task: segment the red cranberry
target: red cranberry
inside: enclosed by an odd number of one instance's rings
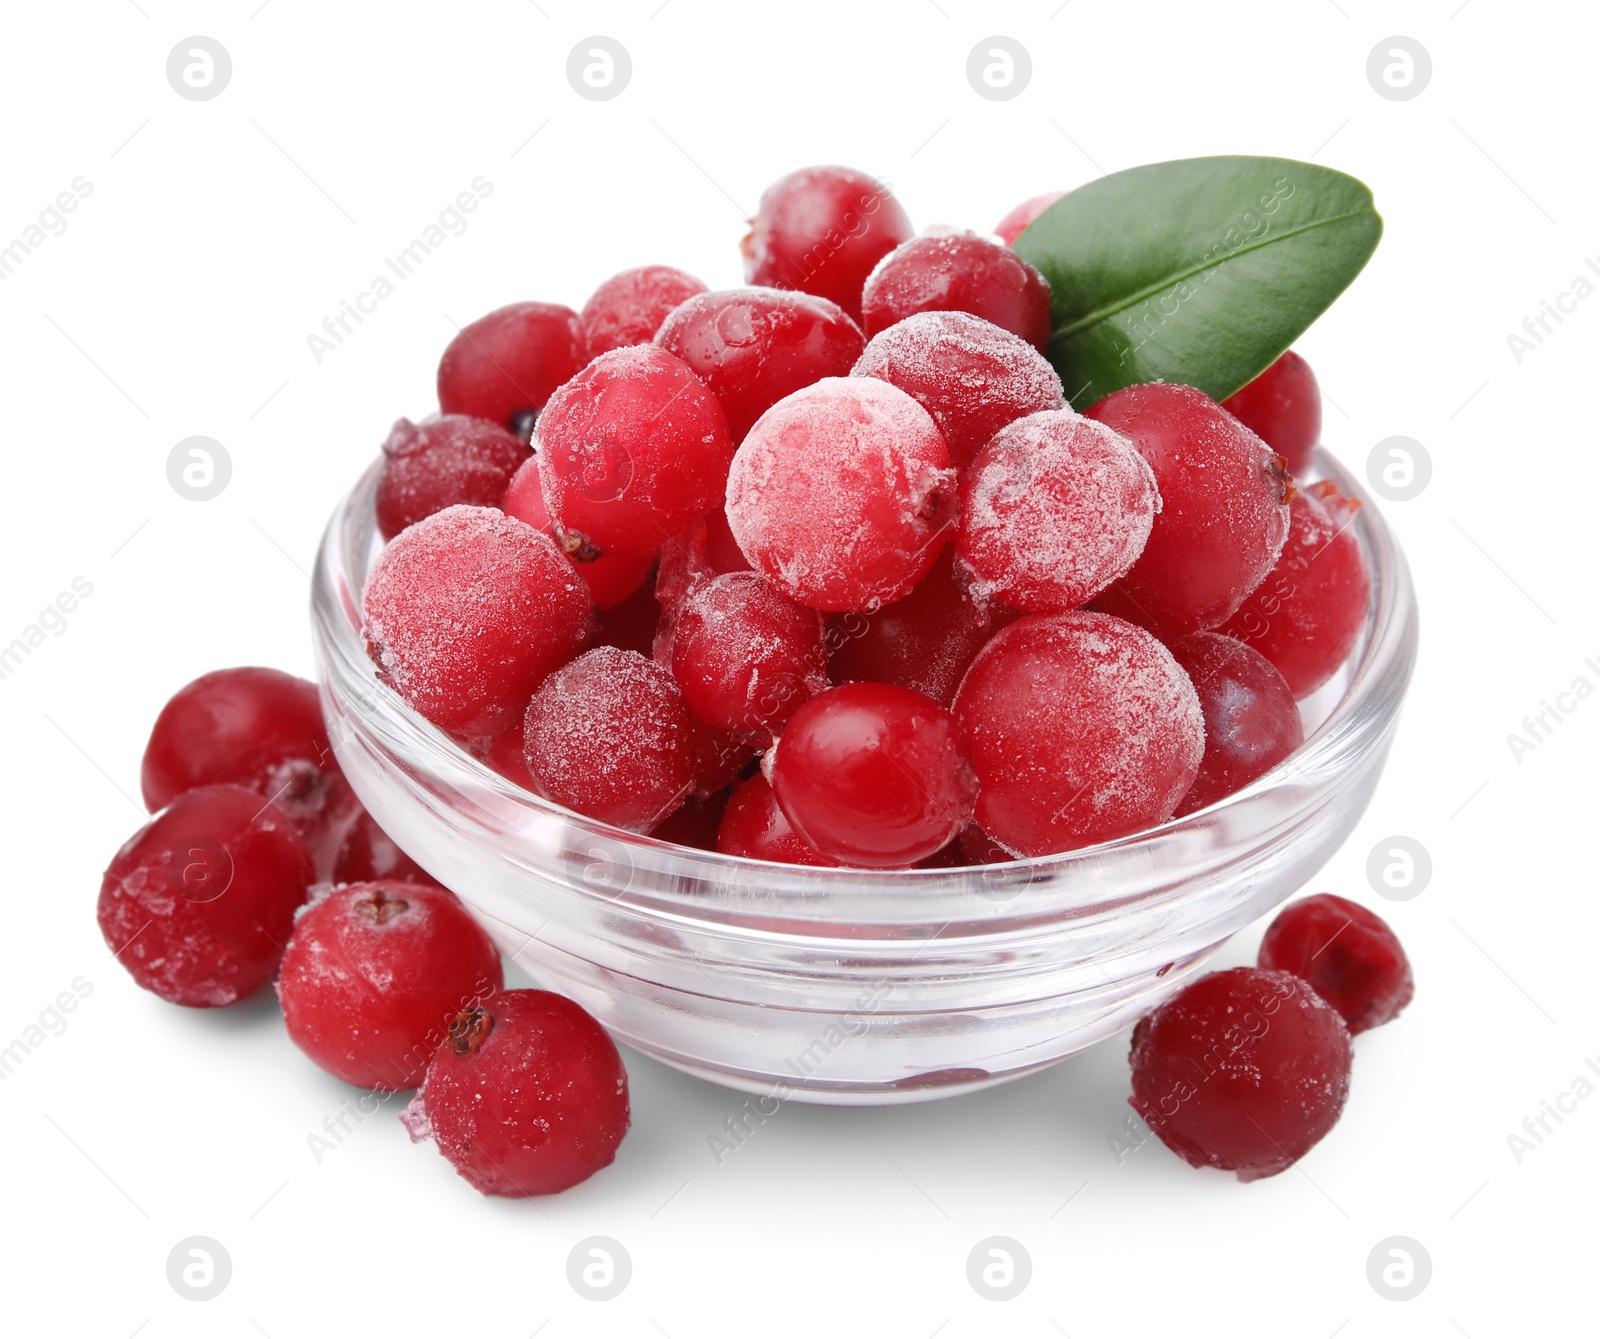
[[[656,345],[639,345],[602,354],[552,396],[536,429],[540,479],[561,546],[578,561],[613,553],[653,555],[664,542],[713,510],[721,501],[733,450],[721,406],[685,363]]]
[[[688,364],[714,394],[724,410],[732,440],[737,445],[764,411],[786,396],[825,377],[846,375],[864,350],[862,332],[845,312],[828,300],[802,293],[757,288],[712,292],[692,297],[670,314],[657,333],[656,343]]]
[[[959,497],[960,526],[956,542],[957,564],[979,600],[993,600],[1031,613],[1058,613],[1079,607],[1128,572],[1144,548],[1161,503],[1151,469],[1127,439],[1101,424],[1064,409],[1030,415],[1003,428],[977,453],[963,477]]]
[[[718,576],[729,573],[752,570],[733,537],[724,510],[720,508],[663,546],[655,589],[656,598],[664,611],[675,610],[692,591]]]
[[[1043,194],[1030,198],[1007,213],[996,226],[994,231],[1007,246],[1013,245],[1022,232],[1028,227],[1047,209],[1065,195],[1066,191],[1057,191]]]
[[[1332,481],[1311,484],[1291,500],[1288,538],[1275,566],[1220,630],[1254,647],[1279,669],[1297,698],[1304,699],[1329,680],[1351,654],[1365,625],[1370,595],[1368,567],[1352,523],[1361,502],[1344,498]]]
[[[565,306],[536,302],[525,302],[503,307],[462,328],[446,349],[438,367],[437,386],[441,412],[485,418],[517,431],[519,416],[540,411],[556,388],[576,374],[585,363],[583,338],[577,314]]]
[[[1153,383],[1118,390],[1085,412],[1131,440],[1152,468],[1163,504],[1142,555],[1127,575],[1098,599],[1096,607],[1142,625],[1169,639],[1218,626],[1232,614],[1269,571],[1283,545],[1288,526],[1288,501],[1295,495],[1282,459],[1202,392],[1186,386]]]
[[[769,775],[779,805],[803,840],[840,863],[876,868],[908,867],[943,847],[971,821],[977,785],[968,748],[952,713],[923,695],[893,684],[859,683],[833,688],[802,705],[784,728]]]
[[[257,793],[236,785],[201,785],[178,796],[119,850],[105,872],[99,895],[98,922],[106,944],[139,985],[173,1003],[194,1007],[225,1006],[245,997],[270,980],[276,970],[298,906],[304,902],[315,872],[308,848],[287,816]]]
[[[1269,927],[1259,948],[1258,965],[1264,969],[1289,972],[1303,979],[1342,1016],[1352,1036],[1391,1021],[1413,1000],[1414,986],[1411,965],[1396,935],[1387,923],[1362,905],[1328,894],[1320,894],[1297,900],[1283,909]]]
[[[713,851],[717,850],[717,835],[728,801],[727,790],[719,790],[714,794],[703,797],[691,795],[676,811],[652,829],[649,835],[655,839],[698,850]]]
[[[1141,629],[1108,615],[1084,611],[1019,619],[995,635],[974,660],[957,694],[954,709],[967,733],[981,785],[975,817],[985,832],[1005,848],[1028,857],[1076,849],[1150,827],[1168,819],[1198,773],[1204,747],[1204,721],[1194,688],[1167,648]]]
[[[1303,741],[1303,728],[1296,701],[1282,675],[1264,657],[1236,639],[1214,633],[1195,633],[1172,644],[1171,653],[1187,673],[1197,693],[1205,720],[1205,750],[1197,777],[1175,811],[1179,816],[1197,811],[1241,789],[1288,757]]]
[[[512,477],[529,455],[528,448],[501,424],[461,415],[447,415],[419,426],[404,418],[397,421],[383,447],[384,462],[376,493],[376,512],[380,533],[388,540],[413,523],[450,505],[500,506]]]
[[[601,613],[598,643],[636,651],[646,656],[651,655],[662,612],[651,583],[647,580],[629,596]]]
[[[489,767],[524,790],[534,793],[538,790],[528,769],[525,753],[523,724],[520,719],[514,726],[479,742],[476,749]]]
[[[1063,383],[1053,367],[1031,344],[997,325],[962,311],[933,311],[914,314],[873,336],[850,373],[854,376],[872,376],[900,387],[926,408],[943,434],[955,463],[964,467],[978,449],[1006,425],[1031,413],[1064,408]]]
[[[824,855],[808,844],[796,831],[780,807],[767,779],[758,773],[736,789],[729,801],[718,831],[716,849],[725,854],[776,863],[823,867],[836,866],[839,862]]]
[[[368,644],[384,676],[412,707],[442,727],[463,735],[493,735],[512,721],[542,678],[579,651],[593,631],[593,611],[588,590],[548,537],[494,509],[456,506],[434,514],[403,532],[380,555],[369,574],[363,597]]]
[[[1239,968],[1205,975],[1190,984],[1136,1026],[1131,1044],[1132,1106],[1168,1147],[1192,1164],[1235,1171],[1241,1181],[1249,1181],[1281,1173],[1305,1155],[1335,1125],[1347,1098],[1352,1051],[1350,1036],[1339,1015],[1302,980],[1286,972]]]
[[[497,947],[452,892],[438,885],[379,880],[340,887],[307,909],[296,921],[276,987],[290,1039],[322,1069],[356,1086],[386,1091],[414,1088],[454,1018],[504,985]]]
[[[829,378],[789,396],[765,414],[737,452],[727,485],[727,516],[740,549],[767,579],[802,603],[826,611],[867,611],[902,598],[930,569],[947,539],[956,478],[945,443],[928,413],[905,392],[872,378]]]
[[[1322,412],[1320,389],[1311,367],[1301,356],[1291,350],[1281,355],[1267,370],[1223,402],[1221,406],[1252,430],[1287,461],[1290,472],[1298,475],[1308,470],[1321,432]]]
[[[682,694],[669,669],[635,653],[602,645],[550,675],[533,695],[525,715],[523,751],[538,794],[577,812],[633,831],[646,832],[671,813],[691,787],[695,728]]]
[[[587,356],[590,360],[614,349],[651,342],[665,317],[686,299],[706,291],[706,284],[683,271],[661,264],[626,270],[601,283],[582,310],[580,320]]]
[[[615,608],[643,586],[654,560],[652,553],[600,552],[580,542],[565,545],[564,551],[587,586],[597,606],[603,611]],[[507,514],[554,538],[554,531],[545,502],[538,457],[529,455],[511,480],[504,497],[504,509]]]
[[[416,1142],[431,1137],[460,1175],[482,1193],[515,1197],[555,1193],[580,1183],[611,1162],[629,1125],[628,1080],[615,1044],[593,1018],[573,1001],[544,991],[510,989],[462,1011],[451,1024],[446,1041],[433,1054],[422,1086],[401,1117]]]
[[[839,614],[830,621],[829,640],[832,651],[828,673],[834,683],[869,681],[892,683],[921,692],[943,706],[949,706],[969,665],[991,635],[1018,616],[1013,610],[976,601],[955,576],[952,554],[946,549],[923,580],[907,596],[871,614]]]
[[[951,231],[926,234],[905,242],[879,262],[865,283],[862,302],[864,332],[869,338],[916,313],[932,311],[964,311],[1002,327],[1044,352],[1051,335],[1050,287],[1042,274],[1007,247],[971,232]]]
[[[796,289],[828,299],[859,322],[863,286],[868,275],[883,256],[913,235],[913,226],[888,188],[868,174],[846,168],[827,166],[794,171],[767,188],[742,246],[747,283],[776,288]]]
[[[296,824],[317,861],[328,860],[356,803],[333,754],[313,683],[270,668],[242,667],[210,671],[185,686],[169,700],[158,716],[145,749],[141,772],[142,797],[151,813],[161,809],[185,791],[202,785],[240,784],[271,801]]]
[[[332,882],[338,884],[369,882],[382,880],[433,883],[433,879],[389,837],[366,810],[362,808],[346,831],[333,867]]]
[[[692,778],[691,795],[703,798],[731,786],[757,755],[756,749],[742,737],[732,732],[718,730],[696,720]]]

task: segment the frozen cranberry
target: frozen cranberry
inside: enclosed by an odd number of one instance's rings
[[[796,831],[779,806],[774,792],[765,777],[757,773],[736,790],[729,801],[718,831],[716,849],[725,854],[777,863],[824,867],[836,866],[839,862],[824,855],[808,844]]]
[[[611,1162],[629,1124],[628,1080],[615,1044],[594,1019],[575,1002],[541,990],[511,990],[498,993],[458,1013],[428,1066],[423,1084],[401,1117],[415,1142],[431,1137],[457,1172],[481,1193],[517,1197],[554,1193],[580,1183]]]
[[[702,721],[718,729],[746,734],[777,729],[806,700],[827,686],[823,620],[817,611],[793,601],[752,571],[721,575],[690,593],[678,614],[673,637],[672,668],[691,710]]]
[[[674,610],[696,588],[723,574],[752,570],[733,537],[724,510],[720,507],[663,546],[654,594],[663,610]]]
[[[433,879],[389,837],[366,810],[362,808],[346,831],[333,867],[332,880],[335,885],[383,880],[433,883]]]
[[[161,809],[185,791],[202,785],[239,784],[270,800],[296,824],[318,861],[329,860],[356,802],[333,755],[314,684],[271,668],[242,667],[210,671],[185,686],[169,700],[158,715],[143,756],[140,781],[144,800],[151,813]]]
[[[1320,388],[1309,364],[1293,350],[1285,352],[1265,371],[1221,404],[1286,460],[1291,473],[1300,474],[1308,469],[1321,432],[1322,412]]]
[[[873,613],[835,615],[829,626],[830,661],[828,674],[834,683],[869,681],[892,683],[921,692],[943,706],[949,706],[970,663],[993,633],[1018,616],[1013,610],[976,601],[955,576],[952,554],[945,550],[924,579],[909,594]]]
[[[412,707],[443,728],[465,735],[494,734],[513,720],[542,678],[581,650],[593,630],[593,611],[587,588],[547,536],[495,509],[455,506],[435,514],[402,532],[380,555],[369,574],[363,597],[368,644],[383,675]]]
[[[377,880],[340,887],[299,915],[284,956],[277,989],[290,1039],[320,1068],[356,1086],[386,1091],[415,1088],[455,1016],[504,985],[500,957],[492,941],[452,892],[437,885]]]
[[[1021,619],[998,632],[978,654],[961,685],[953,708],[967,732],[981,786],[975,817],[984,831],[1006,849],[1027,856],[1040,856],[1105,841],[1161,823],[1169,818],[1198,772],[1204,748],[1204,720],[1194,688],[1169,651],[1147,632],[1109,615],[1082,611]]]
[[[732,785],[743,771],[757,756],[757,750],[737,733],[715,729],[696,720],[692,778],[691,795],[703,798]]]
[[[803,840],[840,863],[877,868],[907,867],[939,850],[971,820],[977,783],[968,749],[952,713],[918,692],[888,684],[860,683],[833,688],[804,704],[784,727],[769,775],[779,805]]]
[[[996,226],[994,231],[1006,245],[1011,246],[1026,228],[1030,226],[1044,211],[1065,195],[1066,191],[1057,191],[1043,194],[1030,198],[1007,213]]]
[[[651,342],[665,317],[686,299],[706,291],[706,284],[683,271],[661,264],[626,270],[600,284],[579,315],[587,355],[590,360],[614,349]]]
[[[721,790],[704,797],[691,795],[676,811],[652,829],[649,835],[655,839],[698,850],[715,851],[717,847],[717,835],[728,801],[727,790]]]
[[[800,602],[825,611],[865,611],[902,598],[930,570],[948,536],[956,478],[946,446],[930,416],[905,391],[871,378],[829,378],[788,397],[766,413],[738,451],[727,483],[727,516],[740,549],[761,573]]]
[[[1009,331],[1043,352],[1051,335],[1050,287],[1041,273],[1005,246],[970,231],[940,231],[908,240],[880,261],[867,280],[863,293],[863,327],[868,338],[916,313],[932,311],[965,311]]]
[[[377,488],[376,513],[380,533],[388,540],[413,523],[450,505],[499,506],[518,467],[530,458],[527,446],[501,424],[462,415],[447,415],[419,425],[403,418],[396,422],[383,446],[384,461]]]
[[[776,288],[796,289],[828,299],[859,322],[863,284],[879,259],[913,235],[912,225],[887,186],[863,172],[833,165],[796,170],[767,188],[742,245],[747,283]]]
[[[290,933],[296,908],[304,902],[315,872],[309,851],[289,818],[255,792],[236,785],[218,784],[187,790],[140,830],[116,853],[105,873],[99,895],[98,924],[107,945],[140,986],[173,1003],[195,1007],[225,1006],[247,996],[272,978]]]
[[[670,670],[636,653],[602,645],[547,677],[529,702],[524,723],[524,754],[538,793],[570,809],[623,828],[645,832],[669,814],[691,787],[694,749],[694,721]]]
[[[1220,630],[1254,647],[1279,669],[1297,698],[1304,699],[1328,681],[1351,654],[1365,625],[1370,595],[1369,573],[1358,538],[1350,526],[1361,502],[1344,498],[1333,481],[1321,481],[1298,493],[1290,504],[1289,534],[1275,566]]]
[[[490,420],[518,432],[526,428],[526,415],[537,415],[556,388],[578,373],[585,361],[583,338],[577,313],[562,305],[526,301],[501,308],[462,328],[446,348],[438,367],[437,388],[441,411],[445,414],[462,414]]]
[[[1190,984],[1135,1027],[1131,1051],[1133,1094],[1129,1102],[1163,1142],[1193,1166],[1235,1171],[1241,1181],[1249,1181],[1281,1173],[1305,1155],[1335,1125],[1347,1098],[1352,1052],[1350,1035],[1338,1014],[1302,980],[1286,972],[1237,968],[1205,975]]]
[[[661,609],[651,584],[648,580],[629,596],[601,613],[598,643],[635,651],[650,656],[661,617]]]
[[[1268,928],[1258,951],[1259,968],[1292,973],[1303,979],[1340,1014],[1352,1035],[1390,1022],[1413,1000],[1414,986],[1411,965],[1396,935],[1385,921],[1361,905],[1327,893],[1300,899],[1284,908]]]
[[[874,335],[851,371],[852,376],[872,376],[900,387],[926,408],[942,432],[955,462],[964,467],[976,451],[1004,426],[1028,414],[1064,408],[1063,385],[1053,366],[1028,342],[990,322],[962,311],[919,312]]]
[[[826,377],[846,375],[864,350],[863,336],[854,321],[830,301],[803,293],[756,288],[711,292],[691,298],[670,314],[656,335],[656,343],[684,361],[713,392],[726,414],[728,429],[736,446],[766,410],[790,393]]]
[[[1143,552],[1127,576],[1102,595],[1095,606],[1142,625],[1169,639],[1218,626],[1232,614],[1269,571],[1284,543],[1293,489],[1281,458],[1202,392],[1186,386],[1152,383],[1119,390],[1085,411],[1132,441],[1153,470],[1163,504]]]
[[[1283,677],[1267,659],[1236,639],[1210,632],[1193,634],[1172,644],[1171,653],[1187,673],[1198,695],[1205,721],[1205,749],[1198,775],[1175,811],[1179,816],[1196,811],[1241,789],[1288,757],[1303,741],[1303,726],[1294,697]]]
[[[957,563],[976,597],[1035,613],[1058,613],[1079,607],[1128,572],[1144,548],[1161,503],[1151,469],[1127,439],[1101,424],[1065,409],[1032,414],[1000,430],[975,456],[963,477],[959,496],[960,526],[956,541]]]
[[[579,564],[610,553],[653,555],[665,541],[714,509],[721,499],[733,450],[721,406],[685,363],[656,345],[641,345],[604,353],[552,396],[538,422],[536,441],[543,493],[560,544]]]
[[[626,600],[643,585],[654,560],[653,553],[601,552],[580,541],[565,544],[564,551],[584,581],[600,610],[610,610]],[[507,514],[554,538],[554,530],[545,503],[538,458],[529,455],[511,480],[504,497],[504,509]]]

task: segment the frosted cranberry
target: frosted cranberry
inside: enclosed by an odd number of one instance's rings
[[[517,1197],[554,1193],[580,1183],[611,1162],[629,1124],[628,1079],[615,1045],[596,1021],[575,1002],[541,990],[511,990],[498,993],[458,1014],[429,1064],[423,1084],[401,1117],[416,1142],[431,1137],[459,1174],[481,1193]]]
[[[842,167],[824,166],[800,169],[771,184],[763,194],[750,231],[742,242],[747,283],[776,288],[795,289],[829,299],[859,322],[863,284],[879,259],[913,235],[913,227],[889,188],[866,173]]]
[[[363,597],[368,645],[383,675],[412,707],[445,729],[466,735],[494,734],[511,722],[544,676],[579,652],[593,631],[593,611],[588,590],[548,537],[495,509],[458,506],[436,513],[404,531],[382,552],[370,571]]]
[[[692,592],[685,600],[674,629],[672,668],[691,710],[702,721],[722,730],[750,734],[778,728],[803,702],[827,686],[823,619],[816,611],[790,599],[753,571],[721,575]]]
[[[1218,626],[1232,614],[1269,571],[1283,545],[1288,526],[1288,501],[1295,494],[1281,457],[1202,392],[1186,386],[1153,383],[1118,390],[1085,412],[1132,441],[1153,470],[1163,504],[1143,552],[1129,573],[1099,599],[1096,606],[1170,638]]]
[[[996,226],[994,231],[1006,245],[1011,246],[1026,228],[1030,226],[1044,211],[1065,195],[1066,191],[1057,191],[1043,194],[1030,198],[1007,213]]]
[[[243,667],[212,671],[192,681],[172,697],[159,713],[142,758],[141,785],[146,808],[155,813],[188,789],[211,784],[237,784],[273,801],[296,825],[318,861],[330,859],[343,827],[357,804],[331,750],[314,683],[269,668]]]
[[[715,729],[696,720],[691,792],[692,796],[705,797],[732,785],[746,766],[756,758],[757,750],[737,733]]]
[[[802,293],[757,288],[711,292],[691,298],[670,314],[656,335],[656,343],[688,364],[715,395],[726,414],[729,431],[736,446],[762,414],[782,398],[825,377],[846,375],[864,350],[863,336],[854,321],[832,301]]]
[[[979,652],[961,685],[953,707],[967,733],[981,785],[975,817],[985,832],[1006,849],[1027,856],[1042,856],[1115,838],[1166,821],[1195,779],[1204,750],[1204,720],[1194,688],[1169,651],[1147,632],[1109,615],[1082,611],[1024,618],[1003,629]]]
[[[604,353],[555,393],[540,418],[536,433],[540,479],[559,543],[579,563],[610,553],[653,555],[665,541],[714,509],[721,499],[733,450],[722,408],[686,364],[660,347],[645,344]]]
[[[1130,1057],[1133,1085],[1132,1106],[1166,1145],[1192,1165],[1235,1171],[1241,1181],[1249,1181],[1281,1173],[1305,1155],[1335,1125],[1347,1098],[1352,1052],[1350,1036],[1339,1015],[1302,980],[1285,972],[1238,968],[1205,975],[1190,984],[1135,1027]]]
[[[718,830],[716,849],[725,854],[776,863],[823,867],[836,866],[839,862],[824,855],[808,844],[798,833],[783,812],[768,781],[758,773],[740,786],[732,795]]]
[[[1390,1022],[1413,1000],[1414,986],[1411,965],[1395,933],[1383,919],[1361,905],[1327,893],[1300,899],[1284,908],[1268,928],[1258,951],[1259,968],[1288,972],[1303,979],[1340,1014],[1352,1035]]]
[[[673,810],[691,786],[695,726],[671,670],[636,653],[602,645],[550,675],[532,696],[524,721],[524,754],[538,794],[570,809],[623,828],[645,833]]]
[[[1127,439],[1101,424],[1064,409],[1030,415],[1000,430],[975,456],[963,477],[959,497],[960,524],[956,541],[957,564],[976,597],[1035,613],[1058,613],[1079,607],[1128,572],[1144,548],[1161,503],[1151,469]]]
[[[653,553],[602,552],[580,541],[559,544],[588,588],[597,606],[602,610],[612,609],[626,600],[643,585],[654,560]],[[537,456],[528,456],[511,480],[504,496],[505,513],[556,539],[546,506]]]
[[[875,377],[903,389],[927,409],[942,433],[956,463],[964,467],[976,451],[1004,426],[1028,414],[1064,408],[1063,385],[1054,368],[1032,345],[998,326],[964,311],[921,312],[886,328],[871,339],[850,375]]]
[[[528,448],[501,424],[462,415],[447,415],[419,425],[403,418],[396,422],[383,446],[384,461],[376,492],[376,514],[380,532],[387,540],[415,522],[452,504],[499,506],[518,467],[529,458]]]
[[[629,596],[601,613],[598,643],[636,651],[647,656],[651,655],[662,612],[648,579]]]
[[[462,328],[446,348],[438,367],[437,388],[441,412],[485,418],[518,432],[529,414],[538,415],[555,389],[576,374],[586,361],[578,314],[565,306],[536,302],[525,302],[503,307]]]
[[[1269,368],[1221,404],[1286,460],[1291,474],[1301,474],[1309,468],[1321,432],[1322,412],[1320,389],[1310,365],[1291,349],[1280,356]]]
[[[674,267],[653,265],[623,271],[602,283],[585,305],[579,317],[587,355],[591,359],[614,349],[651,342],[665,317],[686,299],[707,290],[704,282]]]
[[[729,799],[726,790],[720,790],[714,794],[703,797],[692,795],[672,814],[652,829],[649,835],[655,839],[698,850],[715,851],[717,847],[717,834]]]
[[[897,684],[921,693],[948,707],[970,663],[993,633],[1018,616],[1013,610],[976,601],[955,576],[952,556],[946,550],[927,575],[907,596],[871,614],[839,614],[830,621],[829,642],[832,649],[828,673],[834,683],[873,681]]]
[[[871,378],[829,378],[788,397],[766,413],[737,452],[727,485],[727,517],[739,547],[759,572],[796,599],[820,610],[842,612],[874,609],[903,597],[930,569],[947,539],[956,479],[947,448],[929,414],[904,391]]]
[[[1265,658],[1234,638],[1210,632],[1192,634],[1171,644],[1170,650],[1195,687],[1205,721],[1205,749],[1198,775],[1175,811],[1177,815],[1192,813],[1239,790],[1283,761],[1303,742],[1303,727],[1296,701],[1282,675]]]
[[[375,880],[337,888],[298,916],[284,956],[277,989],[290,1039],[320,1068],[356,1086],[386,1091],[415,1088],[455,1016],[504,985],[500,957],[491,939],[450,891],[438,885]]]
[[[696,588],[722,574],[751,570],[750,564],[739,549],[729,527],[724,509],[719,508],[663,546],[654,592],[663,610],[674,609]]]
[[[779,805],[803,840],[840,863],[877,868],[907,867],[939,850],[971,821],[977,783],[968,749],[952,713],[918,692],[888,684],[860,683],[833,688],[802,705],[783,730],[769,775]]]
[[[288,817],[258,794],[235,784],[203,785],[180,794],[116,853],[105,873],[99,894],[98,924],[107,945],[140,986],[173,1003],[194,1007],[225,1006],[250,994],[272,978],[290,933],[296,908],[304,902],[315,872],[309,851]]]
[[[869,338],[918,312],[962,310],[1008,330],[1042,352],[1048,345],[1051,332],[1050,287],[1042,274],[1007,247],[971,232],[951,231],[925,234],[902,244],[876,265],[863,290],[863,328]]]
[[[348,829],[338,850],[332,873],[332,883],[337,884],[369,882],[382,880],[433,883],[433,879],[389,837],[366,810],[361,809]]]
[[[1361,503],[1341,496],[1335,483],[1323,480],[1298,493],[1290,504],[1289,535],[1275,566],[1220,630],[1254,647],[1279,669],[1297,698],[1304,699],[1329,680],[1352,652],[1365,625],[1371,591],[1366,561],[1351,523]]]

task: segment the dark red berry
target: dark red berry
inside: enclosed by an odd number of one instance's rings
[[[972,232],[950,230],[928,233],[901,244],[874,268],[863,289],[863,327],[868,338],[917,313],[932,311],[965,311],[1009,331],[1042,352],[1048,345],[1051,332],[1050,286],[1042,274],[1006,246]]]
[[[1032,224],[1044,211],[1065,195],[1064,190],[1042,194],[1028,199],[1008,212],[996,226],[994,231],[1006,245],[1011,246],[1026,228]]]
[[[717,833],[728,802],[728,791],[720,790],[706,797],[691,796],[672,814],[652,829],[649,835],[656,839],[699,850],[713,851],[717,849]]]
[[[1199,810],[1241,789],[1288,757],[1303,741],[1303,727],[1296,701],[1282,675],[1263,656],[1231,637],[1209,632],[1192,634],[1172,644],[1170,650],[1195,687],[1205,721],[1205,750],[1197,777],[1174,812],[1179,816]]]
[[[415,1088],[455,1017],[504,985],[500,957],[494,943],[452,892],[438,885],[377,880],[339,887],[300,914],[285,953],[276,989],[291,1040],[322,1069],[356,1086],[387,1091]]]
[[[801,837],[780,808],[768,780],[758,773],[740,786],[729,801],[718,831],[716,849],[725,854],[776,863],[823,867],[837,866],[839,862],[822,854]]]
[[[719,730],[695,721],[691,795],[703,798],[731,786],[757,755],[757,750],[740,735],[727,731]]]
[[[597,606],[603,611],[616,607],[642,587],[654,561],[653,553],[600,552],[592,546],[580,542],[564,546],[563,552],[587,586]],[[529,456],[513,476],[505,493],[504,507],[505,513],[556,539],[546,505],[537,456]]]
[[[498,993],[459,1014],[429,1064],[423,1084],[401,1117],[416,1142],[431,1137],[460,1175],[482,1193],[515,1197],[555,1193],[580,1183],[611,1162],[629,1125],[628,1080],[615,1044],[593,1018],[573,1001],[539,990],[511,990]]]
[[[1134,1088],[1130,1103],[1163,1142],[1192,1165],[1235,1171],[1240,1180],[1249,1181],[1281,1173],[1305,1155],[1335,1125],[1347,1098],[1352,1051],[1350,1035],[1339,1015],[1305,981],[1286,972],[1237,968],[1205,975],[1190,984],[1135,1027],[1130,1058]]]
[[[384,461],[376,496],[376,512],[380,533],[388,540],[410,525],[450,505],[500,506],[511,478],[529,455],[528,447],[502,424],[461,415],[446,415],[419,425],[403,418],[396,422],[383,446]]]
[[[706,291],[706,284],[681,270],[660,264],[626,270],[603,282],[586,303],[579,318],[589,360],[613,349],[651,342],[665,317],[686,299]]]
[[[105,872],[99,895],[98,922],[106,944],[139,985],[173,1003],[195,1007],[225,1006],[245,997],[273,978],[298,908],[315,876],[310,852],[289,818],[255,792],[236,785],[202,785],[181,794],[119,849]]]
[[[800,290],[833,301],[856,321],[860,321],[862,289],[868,275],[883,256],[914,234],[910,221],[888,188],[868,174],[843,167],[823,166],[794,171],[767,188],[743,244],[746,282],[767,287]]]
[[[1222,403],[1222,407],[1262,438],[1275,451],[1286,459],[1291,474],[1301,474],[1309,468],[1321,432],[1322,410],[1319,386],[1310,365],[1293,350],[1285,352],[1265,371]]]
[[[1352,1035],[1390,1022],[1411,1002],[1414,992],[1413,974],[1407,955],[1388,923],[1361,905],[1330,894],[1320,894],[1294,901],[1282,910],[1268,928],[1260,946],[1257,964],[1264,969],[1289,972],[1303,979],[1342,1016]]]
[[[441,412],[488,419],[517,431],[521,416],[540,411],[556,388],[576,374],[586,361],[578,315],[566,306],[526,301],[501,308],[462,328],[446,348],[438,367],[437,386]]]
[[[600,630],[596,643],[636,651],[646,656],[651,656],[662,613],[650,581],[646,580],[633,593],[600,614]]]
[[[365,809],[361,809],[345,833],[334,863],[332,881],[335,885],[383,880],[433,883],[433,879],[394,842]]]

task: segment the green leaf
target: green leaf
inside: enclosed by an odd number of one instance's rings
[[[1273,158],[1221,156],[1153,164],[1111,174],[1065,195],[1027,228],[1014,244],[1018,254],[1042,271],[1052,287],[1053,334],[1048,351],[1074,406],[1082,408],[1123,387],[1159,379],[1194,386],[1222,401],[1268,367],[1356,277],[1377,245],[1383,227],[1367,186],[1347,175],[1309,163]]]

